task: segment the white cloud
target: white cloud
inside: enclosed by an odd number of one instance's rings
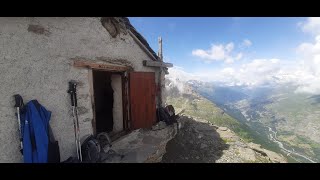
[[[229,75],[234,75],[235,70],[233,68],[227,67],[229,68],[224,68],[221,72],[226,74]]]
[[[169,68],[169,75],[165,76],[167,77],[165,78],[174,79],[185,82],[186,81],[193,79],[197,79],[199,78],[195,75],[191,73],[187,73],[184,69],[184,68],[176,66],[172,67],[174,68]]]
[[[234,43],[230,42],[232,43],[228,43],[225,47],[225,48],[228,53],[232,51],[234,47]]]
[[[314,81],[315,82],[311,83],[313,81],[310,81],[310,83],[308,84],[303,85],[298,87],[295,92],[298,93],[306,93],[315,94],[319,94],[320,90],[320,88],[319,79],[318,81]]]
[[[303,22],[299,24],[304,32],[310,33],[316,35],[320,34],[320,17],[309,17],[306,22]]]
[[[195,75],[191,73],[187,73],[182,67],[174,66],[173,68],[169,68],[169,74],[165,77],[170,80],[170,84],[165,88],[169,88],[177,87],[180,92],[185,92],[185,88],[184,85],[186,81],[191,80],[200,80],[200,78]]]
[[[225,63],[230,64],[232,64],[234,62],[233,58],[229,57],[225,59]]]
[[[313,34],[314,35],[315,41],[312,43],[303,43],[298,46],[297,51],[298,55],[301,55],[303,60],[301,61],[300,70],[299,86],[296,92],[319,93],[320,93],[320,17],[310,17],[304,22],[300,24],[302,31],[309,33]]]
[[[312,33],[314,36],[314,42],[304,42],[297,46],[296,52],[300,60],[288,61],[277,59],[255,59],[247,63],[241,65],[235,66],[230,65],[235,60],[241,59],[243,55],[241,52],[237,53],[233,53],[234,49],[234,43],[229,43],[225,45],[221,44],[217,45],[213,44],[209,50],[198,49],[193,51],[192,54],[201,58],[208,62],[215,61],[223,61],[229,64],[229,67],[216,71],[203,71],[191,74],[184,71],[184,69],[174,68],[170,68],[168,77],[178,77],[178,79],[185,81],[192,79],[206,81],[219,81],[224,83],[227,85],[239,85],[258,86],[270,84],[276,84],[291,83],[297,85],[296,93],[305,93],[320,94],[320,18],[308,18],[307,21],[300,24],[301,29],[305,32]],[[250,46],[253,44],[249,41],[244,40],[242,45]]]
[[[242,46],[246,47],[250,47],[252,44],[252,42],[248,39],[244,39],[242,43]]]
[[[228,68],[223,69],[217,74],[220,74],[220,81],[224,81],[229,84],[247,85],[252,86],[262,85],[269,82],[269,81],[274,79],[274,77],[278,75],[281,65],[280,61],[277,59],[255,59],[249,63],[241,65],[240,67]]]
[[[296,92],[318,93],[320,93],[320,35],[315,36],[315,42],[313,43],[303,43],[297,47],[297,53],[302,56],[302,60],[299,67],[300,71],[300,77],[297,81],[299,82],[299,86]]]
[[[312,56],[315,54],[319,54],[320,52],[320,35],[319,35],[315,37],[315,42],[314,44],[310,43],[303,43],[298,46],[297,51],[299,53],[304,56]],[[310,57],[306,57],[308,58]]]
[[[241,85],[249,85],[253,86],[258,85],[262,85],[268,81],[273,79],[273,76],[278,76],[280,69],[281,65],[280,60],[276,59],[256,59],[249,63],[241,65],[240,67],[228,67],[223,69],[219,71],[215,71],[199,72],[193,74],[185,72],[184,69],[178,68],[171,68],[167,77],[172,80],[173,79],[177,79],[182,82],[194,79],[194,80],[211,81],[218,81],[223,82],[227,84],[234,85],[236,84]]]
[[[243,56],[243,54],[242,53],[238,53],[236,57],[235,58],[236,60],[240,60]]]
[[[217,44],[212,44],[210,49],[209,50],[197,49],[192,51],[192,55],[197,56],[203,59],[204,59],[205,62],[220,61],[224,61],[225,63],[229,63],[229,64],[234,62],[234,58],[236,60],[238,60],[242,58],[242,53],[237,53],[239,54],[235,57],[233,56],[234,44],[235,43],[231,42],[225,45],[221,44],[215,45]]]
[[[212,45],[211,49],[206,51],[201,49],[193,50],[192,53],[193,55],[198,56],[201,58],[205,59],[216,60],[222,60],[226,58],[226,54],[225,47],[222,45]]]
[[[248,63],[239,66],[227,67],[223,69],[216,71],[204,71],[193,73],[188,73],[182,68],[178,68],[174,67],[169,69],[169,75],[167,76],[178,89],[182,92],[184,91],[184,83],[189,80],[216,81],[223,83],[226,85],[244,85],[254,87],[265,85],[273,85],[287,83],[291,83],[299,86],[298,87],[295,92],[300,93],[311,93],[315,94],[320,93],[320,74],[317,76],[303,66],[298,63],[294,61],[286,61],[278,59],[255,59]],[[320,67],[320,56],[318,56],[312,61]]]

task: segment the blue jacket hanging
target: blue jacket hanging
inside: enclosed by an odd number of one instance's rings
[[[24,112],[21,117],[21,121],[23,138],[23,154],[25,163],[48,163],[48,151],[49,137],[48,133],[49,123],[51,116],[51,112],[46,110],[46,108],[39,104],[37,100],[33,100],[28,102],[25,107]]]

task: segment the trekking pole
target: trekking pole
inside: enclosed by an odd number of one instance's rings
[[[16,108],[17,112],[17,117],[19,129],[20,147],[20,151],[22,155],[23,153],[23,139],[21,125],[20,115],[20,111],[23,107],[24,105],[22,97],[18,94],[15,94],[14,96],[15,100],[15,104],[14,107]]]
[[[68,93],[70,93],[71,97],[71,102],[73,113],[73,119],[75,135],[75,140],[77,152],[78,159],[82,162],[81,142],[80,141],[80,132],[78,119],[77,110],[77,104],[76,89],[77,83],[74,81],[70,81],[69,84],[69,88]]]

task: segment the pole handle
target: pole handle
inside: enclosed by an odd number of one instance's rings
[[[17,108],[17,107],[22,108],[24,104],[23,101],[22,97],[20,96],[22,95],[16,94],[14,96],[15,100],[15,104],[14,107]]]
[[[70,80],[72,81],[69,81],[69,90],[67,91],[71,96],[71,105],[77,107],[77,103],[76,88],[77,84],[74,80]]]

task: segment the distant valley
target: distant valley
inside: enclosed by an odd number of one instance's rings
[[[294,92],[295,87],[289,84],[280,86],[270,86],[253,88],[242,86],[226,86],[216,83],[208,83],[191,80],[186,83],[191,86],[193,90],[214,103],[222,109],[232,117],[236,119],[240,122],[250,127],[250,130],[256,133],[253,138],[257,141],[264,141],[259,143],[270,148],[275,151],[279,151],[292,159],[292,162],[320,162],[320,95],[303,94]],[[279,147],[274,147],[271,143]]]

